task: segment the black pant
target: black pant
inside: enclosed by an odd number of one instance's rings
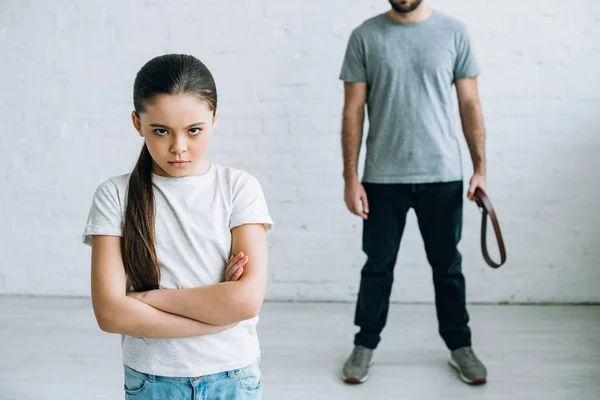
[[[466,307],[466,295],[465,280],[461,270],[462,257],[457,248],[461,237],[463,202],[463,181],[425,184],[380,184],[364,183],[370,211],[363,227],[363,249],[368,259],[361,272],[361,280],[355,316],[355,323],[361,330],[356,334],[354,343],[372,349],[376,348],[380,340],[380,335],[386,323],[393,278],[393,272],[406,220],[406,215],[411,207],[415,210],[419,227],[424,243],[428,261],[432,268],[439,333],[450,350],[471,345],[471,332],[468,326],[469,316]]]

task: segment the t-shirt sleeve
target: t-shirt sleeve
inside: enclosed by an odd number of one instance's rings
[[[359,35],[355,29],[350,36],[347,46],[339,78],[340,79],[345,82],[366,82],[367,78],[366,69],[366,57],[364,49],[364,45]]]
[[[470,36],[466,27],[462,25],[462,29],[457,32],[456,43],[456,57],[454,71],[454,80],[476,77],[480,73]]]
[[[121,207],[117,188],[113,182],[109,180],[100,185],[96,190],[94,194],[86,225],[82,236],[83,244],[91,245],[93,235],[122,236],[122,218]]]
[[[268,232],[273,229],[273,222],[269,213],[265,197],[261,186],[257,179],[249,174],[243,174],[237,181],[233,188],[232,207],[232,211],[230,221],[230,229],[246,224],[263,224]]]

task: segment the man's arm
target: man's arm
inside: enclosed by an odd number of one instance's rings
[[[214,325],[226,325],[253,318],[257,315],[263,303],[266,290],[268,257],[267,250],[266,232],[263,224],[247,224],[232,229],[232,254],[244,253],[248,257],[248,261],[244,268],[244,272],[239,280],[220,283],[213,285],[196,288],[175,290],[154,290],[131,295],[137,299],[157,309]]]
[[[358,164],[358,159],[363,136],[363,128],[365,112],[365,106],[367,95],[367,84],[364,82],[355,82],[351,83],[345,82],[344,87],[345,99],[344,103],[342,127],[342,148],[344,165],[343,176],[345,181],[344,200],[349,210],[354,214],[366,219],[368,218],[369,208],[366,193],[363,186],[359,181],[357,168]]]
[[[124,334],[137,337],[154,338],[176,338],[197,336],[218,333],[232,326],[216,326],[207,324],[191,319],[163,312],[132,298],[126,296],[126,277],[121,255],[120,237],[112,236],[92,236],[92,261],[91,284],[93,309],[99,326],[104,332]]]
[[[358,175],[357,169],[358,165],[358,159],[363,136],[363,131],[365,112],[365,105],[367,93],[367,84],[364,82],[354,82],[352,83],[344,82],[344,101],[342,127],[342,146],[344,167],[343,170],[343,175],[345,179],[356,179]]]
[[[486,183],[485,182],[486,171],[485,156],[485,129],[482,115],[481,106],[478,95],[477,78],[466,78],[460,79],[455,82],[463,132],[468,146],[472,161],[474,170],[474,174],[469,186],[468,196],[471,200],[476,188],[480,187],[485,190]]]

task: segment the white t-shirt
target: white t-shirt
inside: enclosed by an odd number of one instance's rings
[[[262,223],[269,232],[273,225],[260,183],[251,175],[246,172],[213,164],[205,175],[180,178],[163,177],[153,174],[156,215],[155,230],[157,254],[161,271],[160,289],[192,288],[215,284],[223,281],[231,247],[231,228],[250,223]],[[192,377],[210,374],[238,368],[251,364],[261,355],[256,329],[257,316],[219,334],[177,339],[157,339],[141,338],[122,335],[123,364],[141,372],[162,376]],[[83,236],[84,243],[91,245],[91,235],[122,236],[122,231],[129,174],[110,178],[100,185],[95,192]]]

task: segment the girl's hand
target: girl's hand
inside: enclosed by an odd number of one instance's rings
[[[243,267],[248,263],[248,257],[243,254],[243,251],[236,255],[237,256],[232,255],[229,260],[226,269],[225,277],[225,281],[235,281],[239,280],[243,272]]]

